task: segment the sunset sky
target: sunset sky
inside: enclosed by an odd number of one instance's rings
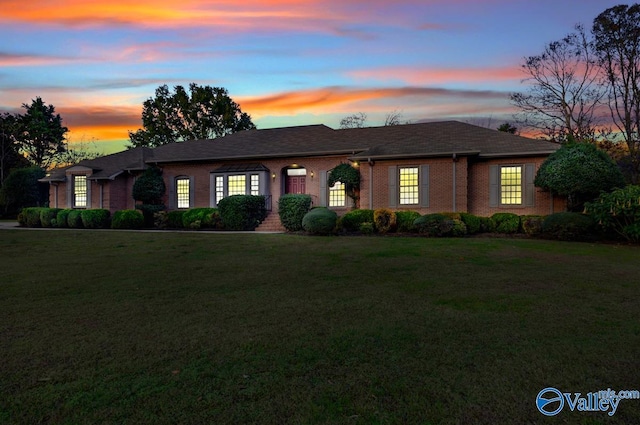
[[[37,97],[56,107],[69,131],[70,143],[94,141],[100,151],[110,153],[124,149],[129,133],[141,127],[142,104],[161,84],[186,86],[190,83],[225,87],[259,128],[323,123],[337,129],[341,117],[358,112],[367,113],[369,125],[381,125],[389,112],[398,111],[409,121],[455,119],[495,126],[512,119],[513,109],[508,100],[510,92],[524,90],[520,65],[525,56],[540,54],[546,43],[562,38],[579,22],[588,28],[599,13],[622,2],[605,0],[257,0],[127,0],[0,0],[0,112],[22,112],[21,105]]]

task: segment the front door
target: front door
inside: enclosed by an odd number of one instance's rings
[[[287,176],[286,178],[285,193],[290,194],[302,194],[306,193],[306,188],[305,184],[306,176]]]

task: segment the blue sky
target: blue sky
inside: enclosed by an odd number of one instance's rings
[[[341,117],[358,112],[367,113],[369,125],[381,125],[386,115],[394,110],[410,121],[454,119],[496,127],[513,116],[508,93],[525,89],[519,67],[525,56],[540,54],[546,43],[563,38],[578,22],[589,28],[596,15],[620,2],[604,0],[477,0],[388,0],[254,0],[238,1],[181,0],[94,1],[78,0],[2,0],[0,11],[0,111],[20,112],[20,106],[38,96],[56,108],[71,131],[68,136],[72,143],[93,141],[105,154],[123,149],[129,132],[140,128],[142,103],[162,84],[187,86],[190,82],[225,87],[259,128],[323,123],[336,129]]]

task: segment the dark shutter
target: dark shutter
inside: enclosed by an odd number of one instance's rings
[[[535,188],[534,184],[535,174],[535,164],[529,163],[524,165],[524,206],[534,206],[535,202]]]
[[[175,177],[171,175],[167,175],[168,189],[168,206],[167,204],[168,209],[177,209],[176,190]]]
[[[397,185],[398,175],[397,166],[388,166],[388,185],[389,207],[397,207],[398,200],[398,196]]]
[[[195,179],[192,175],[189,178],[189,208],[194,208],[195,206],[194,200],[195,192]]]
[[[499,206],[500,198],[500,166],[494,165],[490,166],[489,183],[490,187],[489,200],[489,204],[491,207],[495,207]]]
[[[420,168],[419,180],[420,188],[420,194],[419,192],[420,200],[420,207],[429,207],[429,165],[422,165]]]
[[[319,206],[326,207],[328,204],[327,199],[328,193],[327,182],[328,176],[327,171],[320,171],[320,179],[319,202]]]

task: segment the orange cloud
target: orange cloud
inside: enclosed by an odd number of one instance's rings
[[[359,70],[348,73],[350,76],[358,80],[394,81],[402,81],[407,84],[418,85],[429,85],[453,83],[469,83],[488,82],[517,81],[523,78],[522,70],[516,65],[510,66],[479,68],[440,68],[420,69],[404,68],[400,67],[394,68],[383,68],[367,70]]]

